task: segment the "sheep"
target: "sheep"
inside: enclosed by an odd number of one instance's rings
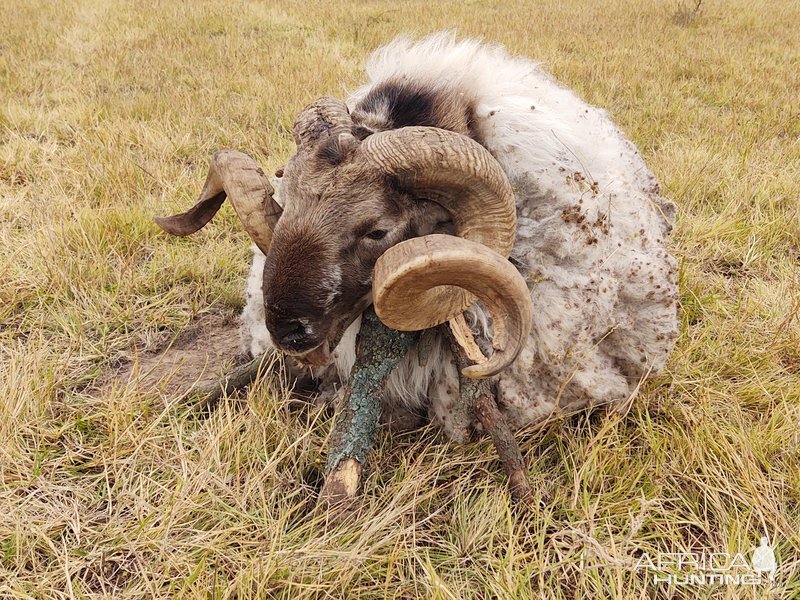
[[[508,323],[497,319],[509,306],[499,307],[484,297],[461,299],[424,323],[436,324],[465,309],[466,320],[492,365],[479,374],[492,377],[499,409],[514,430],[554,416],[600,405],[622,406],[635,395],[643,380],[662,371],[677,334],[677,267],[665,244],[675,218],[675,206],[660,195],[660,186],[635,147],[614,124],[606,111],[586,104],[529,59],[510,57],[503,48],[441,32],[416,41],[402,37],[375,51],[366,64],[369,81],[342,103],[326,97],[301,112],[294,130],[299,152],[287,163],[273,199],[272,187],[261,172],[262,206],[237,210],[242,218],[269,221],[272,239],[255,243],[242,318],[242,343],[255,357],[274,348],[301,358],[325,389],[347,380],[353,366],[361,313],[374,299],[377,310],[382,304],[380,285],[373,279],[397,247],[441,234],[469,237],[472,227],[463,225],[465,205],[486,213],[488,223],[507,209],[487,204],[489,198],[510,195],[512,215],[498,217],[497,230],[513,223],[512,237],[495,232],[477,240],[492,248],[494,270],[515,267],[503,284],[512,287],[521,281],[529,308]],[[434,333],[423,352],[413,349],[387,380],[384,403],[428,414],[452,440],[463,442],[471,424],[454,420],[453,406],[459,391],[458,367],[446,340]],[[455,145],[491,170],[498,164],[504,180],[459,206],[441,181],[423,184],[410,166],[401,172],[375,167],[380,145],[390,146],[381,157],[391,156],[420,143],[436,155]],[[190,227],[181,215],[160,222],[166,230],[183,236],[204,226],[226,197],[210,175]],[[511,325],[511,349],[501,349],[494,338]],[[451,186],[460,178],[441,176]],[[405,313],[417,313],[413,306],[405,305]],[[252,173],[255,164],[241,162]]]

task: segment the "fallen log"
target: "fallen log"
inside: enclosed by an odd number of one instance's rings
[[[320,504],[345,508],[356,498],[364,467],[371,452],[381,413],[384,387],[391,372],[420,338],[420,332],[403,332],[390,329],[382,323],[370,307],[363,313],[361,326],[356,345],[356,360],[345,392],[343,405],[338,413],[330,442],[325,471],[325,482],[320,494]],[[521,451],[495,400],[490,381],[467,378],[462,373],[463,368],[485,360],[462,317],[440,327],[441,332],[448,338],[459,373],[460,394],[453,409],[458,413],[458,422],[463,422],[463,441],[469,441],[468,424],[477,420],[491,437],[509,481],[510,492],[515,500],[526,500],[533,495]],[[249,385],[270,368],[276,357],[270,352],[235,368],[219,381],[194,387],[187,395],[191,400],[190,409],[199,412],[208,410],[224,395],[230,394]]]

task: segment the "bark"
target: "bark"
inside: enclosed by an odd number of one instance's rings
[[[509,479],[509,487],[512,498],[517,501],[527,501],[533,497],[533,492],[528,477],[524,461],[519,446],[498,407],[492,394],[481,391],[476,399],[475,408],[475,414],[485,429],[490,435]]]
[[[419,332],[399,332],[382,325],[371,307],[363,313],[361,327],[356,345],[356,361],[352,370],[350,384],[346,390],[344,405],[337,416],[326,465],[326,479],[319,499],[329,505],[346,504],[356,496],[362,472],[372,447],[380,416],[383,393],[387,378],[395,367],[406,355],[419,336]]]
[[[464,377],[461,372],[464,367],[485,358],[477,347],[462,314],[448,323],[442,324],[439,328],[441,334],[449,342],[458,373],[459,381],[459,393],[456,397],[450,409],[451,429],[450,438],[459,443],[467,443],[473,438],[475,415],[475,403],[479,394],[477,385],[480,381]]]

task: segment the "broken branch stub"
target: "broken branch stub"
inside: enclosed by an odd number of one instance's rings
[[[356,360],[352,370],[350,383],[346,391],[344,405],[337,416],[329,450],[326,467],[326,479],[320,496],[320,500],[332,505],[341,504],[353,499],[357,492],[363,468],[371,451],[380,416],[383,392],[387,380],[393,369],[406,355],[419,336],[419,332],[403,332],[390,329],[382,324],[371,307],[363,313],[361,326],[356,345]]]

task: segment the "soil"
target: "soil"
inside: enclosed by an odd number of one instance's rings
[[[175,337],[173,341],[154,351],[144,351],[134,347],[131,352],[135,359],[124,363],[113,372],[100,379],[93,387],[95,393],[103,393],[111,388],[137,386],[141,393],[156,394],[169,398],[179,397],[194,387],[217,382],[226,374],[230,374],[233,368],[250,360],[250,356],[242,353],[240,343],[240,321],[236,315],[207,314],[197,318]],[[409,412],[404,406],[384,403],[380,422],[394,433],[408,432],[419,428],[427,422],[426,417]],[[332,410],[337,395],[333,390],[320,394],[314,382],[307,378],[302,378],[294,383],[293,396],[314,403],[330,404]]]
[[[136,359],[121,366],[116,373],[105,380],[100,387],[106,388],[115,384],[125,386],[137,385],[143,392],[156,392],[169,396],[181,395],[196,385],[210,383],[219,379],[221,375],[248,358],[241,353],[238,317],[213,314],[200,317],[183,330],[171,343],[155,352],[142,352],[134,347],[132,351]]]

